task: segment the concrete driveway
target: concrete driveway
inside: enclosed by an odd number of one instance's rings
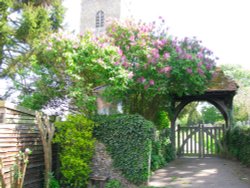
[[[206,158],[202,159],[194,158],[179,158],[172,162],[166,167],[162,169],[156,171],[150,180],[149,184],[150,186],[172,188],[181,188],[185,187],[200,188],[250,188],[250,168],[246,168],[238,162],[224,159],[216,158]]]

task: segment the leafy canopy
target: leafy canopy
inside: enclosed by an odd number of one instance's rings
[[[106,33],[98,36],[88,33],[78,36],[74,36],[61,32],[50,35],[35,46],[33,54],[28,59],[29,64],[22,69],[26,78],[33,78],[28,84],[32,91],[23,95],[23,104],[30,105],[32,108],[34,104],[26,101],[37,101],[35,108],[40,108],[54,100],[61,99],[67,99],[71,102],[72,106],[78,107],[78,110],[93,110],[94,105],[93,89],[98,86],[105,85],[109,85],[104,93],[106,97],[113,100],[123,100],[125,109],[130,113],[138,113],[149,119],[154,120],[158,111],[163,108],[165,110],[174,95],[182,96],[182,95],[202,93],[205,89],[208,82],[211,78],[215,67],[215,59],[212,52],[200,44],[202,43],[194,38],[191,39],[187,38],[180,40],[169,35],[166,29],[154,23],[146,24],[141,22],[137,23],[133,21],[129,20],[125,22],[112,21],[108,27]],[[164,25],[164,20],[160,20],[162,25]]]
[[[60,0],[34,0],[30,1],[22,0],[24,1],[10,0],[0,0],[0,78],[10,78],[14,83],[15,89],[21,90],[21,93],[28,94],[34,90],[29,84],[28,80],[32,80],[32,77],[27,77],[28,72],[30,72],[30,60],[34,53],[36,45],[43,41],[46,36],[53,32],[57,31],[61,26],[63,19],[63,9]]]
[[[110,87],[112,98],[112,93],[120,93],[120,98],[124,97],[125,105],[129,113],[138,113],[149,119],[154,120],[158,112],[162,109],[166,110],[174,94],[180,96],[201,93],[205,90],[208,82],[211,78],[215,67],[215,59],[212,52],[200,44],[202,43],[194,38],[187,38],[180,40],[169,35],[167,29],[164,29],[164,20],[160,19],[162,24],[159,26],[155,23],[147,24],[140,22],[136,24],[132,21],[127,21],[124,23],[113,21],[107,30],[107,35],[113,39],[113,44],[119,47],[119,52],[122,62],[116,62],[116,66],[120,66],[129,71],[129,75],[130,79],[126,89],[122,88],[117,88]]]
[[[236,81],[239,86],[239,88],[237,91],[237,93],[234,99],[234,119],[237,121],[245,121],[249,119],[250,113],[250,100],[248,96],[249,96],[250,92],[250,81],[249,83],[250,77],[250,71],[243,68],[237,65],[222,65],[222,69],[225,73],[226,75],[231,77],[232,79]]]

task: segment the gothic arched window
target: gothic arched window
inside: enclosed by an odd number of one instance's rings
[[[96,15],[96,28],[104,27],[104,12],[101,10],[97,12]]]

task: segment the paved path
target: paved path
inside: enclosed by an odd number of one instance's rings
[[[172,162],[166,167],[162,169],[156,171],[152,177],[149,183],[150,186],[172,188],[182,188],[186,187],[197,188],[250,188],[250,168],[246,168],[238,162],[224,159],[216,158],[206,158],[202,159],[194,158],[180,158]]]

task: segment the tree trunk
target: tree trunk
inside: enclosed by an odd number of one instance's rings
[[[41,136],[43,146],[44,154],[45,169],[44,178],[45,184],[45,188],[49,188],[49,175],[52,171],[52,140],[54,135],[55,129],[54,125],[51,123],[48,116],[44,116],[43,113],[37,112],[36,114],[36,118]]]

